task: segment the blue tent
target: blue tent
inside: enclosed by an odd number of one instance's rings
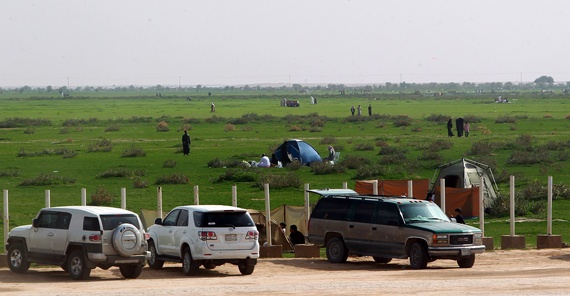
[[[311,145],[306,142],[302,140],[295,139],[291,139],[286,141],[275,150],[274,155],[284,166],[295,159],[300,161],[304,165],[309,165],[313,162],[321,162],[322,159],[315,149]]]

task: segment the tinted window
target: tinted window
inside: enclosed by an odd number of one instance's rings
[[[178,216],[180,212],[179,208],[175,210],[171,211],[165,218],[162,224],[162,225],[167,226],[175,226],[177,222]]]
[[[353,204],[354,210],[352,217],[352,221],[357,222],[370,223],[375,209],[375,206],[378,202],[358,200],[353,200]]]
[[[124,223],[128,223],[134,225],[136,228],[140,229],[140,225],[136,215],[132,214],[127,214],[123,215],[101,215],[101,219],[104,231],[105,230],[112,230]]]
[[[98,218],[96,217],[84,217],[83,226],[83,230],[90,231],[100,231],[100,227]]]
[[[401,216],[397,206],[395,204],[387,203],[378,203],[378,207],[377,214],[375,221],[376,223],[384,225],[388,225],[390,220],[391,221],[401,221]]]
[[[188,226],[188,211],[186,210],[181,210],[180,214],[178,218],[177,224],[175,225],[180,226]]]
[[[321,198],[315,207],[312,213],[311,217],[320,219],[341,220],[346,220],[348,211],[350,206],[350,200],[346,199],[338,198]]]
[[[255,225],[253,221],[249,215],[245,212],[194,212],[194,220],[196,227],[226,227],[230,226],[239,227],[253,226]]]

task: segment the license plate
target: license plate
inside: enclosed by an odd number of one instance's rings
[[[237,241],[237,234],[226,234],[225,236],[225,240],[228,241]]]
[[[471,254],[471,250],[467,248],[463,248],[465,249],[461,249],[461,255],[463,256],[467,256]]]

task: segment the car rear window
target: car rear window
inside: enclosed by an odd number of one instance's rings
[[[105,230],[112,230],[122,224],[127,223],[134,225],[136,228],[140,229],[140,225],[136,215],[130,214],[126,214],[122,215],[101,215],[101,219],[104,231]]]
[[[246,227],[255,225],[253,221],[249,215],[245,212],[194,212],[193,214],[194,222],[197,228],[198,227]]]

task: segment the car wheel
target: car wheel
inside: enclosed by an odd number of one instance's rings
[[[140,231],[133,224],[125,223],[120,225],[113,231],[112,238],[112,242],[113,246],[119,255],[126,257],[128,257],[133,255],[140,251],[142,241],[142,237]]]
[[[149,256],[148,261],[149,267],[151,267],[153,269],[160,269],[163,267],[164,261],[159,259],[157,259],[157,256],[156,247],[153,241],[151,241],[153,240],[149,241],[149,247],[148,247],[150,254],[150,258]]]
[[[392,258],[376,257],[375,255],[373,258],[376,263],[379,263],[386,264],[392,261]]]
[[[247,259],[245,260],[240,260],[238,264],[238,268],[241,274],[244,275],[251,275],[253,272],[255,268],[255,266],[254,262],[249,262],[252,260]]]
[[[421,269],[426,268],[429,258],[427,251],[425,247],[419,243],[414,243],[411,247],[409,253],[409,259],[411,267],[415,269]]]
[[[67,270],[71,278],[75,280],[79,280],[86,279],[89,277],[91,270],[87,265],[84,253],[80,250],[76,250],[71,253],[68,257],[67,264]]]
[[[457,260],[458,266],[461,268],[472,268],[475,262],[475,255],[473,254],[467,257],[462,257],[461,259]]]
[[[334,237],[327,242],[326,249],[326,255],[329,262],[336,263],[341,263],[346,262],[348,255],[348,251],[342,239],[338,237]]]
[[[21,243],[16,243],[11,245],[8,251],[7,258],[7,262],[9,267],[11,271],[19,273],[25,273],[29,268],[30,264],[27,260],[27,254],[25,249]]]
[[[133,265],[122,265],[119,267],[121,275],[125,278],[132,279],[139,277],[142,271],[143,267],[144,266],[139,264],[135,264]]]
[[[191,276],[196,274],[199,268],[199,266],[195,260],[193,260],[192,256],[188,247],[186,247],[183,252],[182,257],[182,267],[183,271],[187,276]]]

